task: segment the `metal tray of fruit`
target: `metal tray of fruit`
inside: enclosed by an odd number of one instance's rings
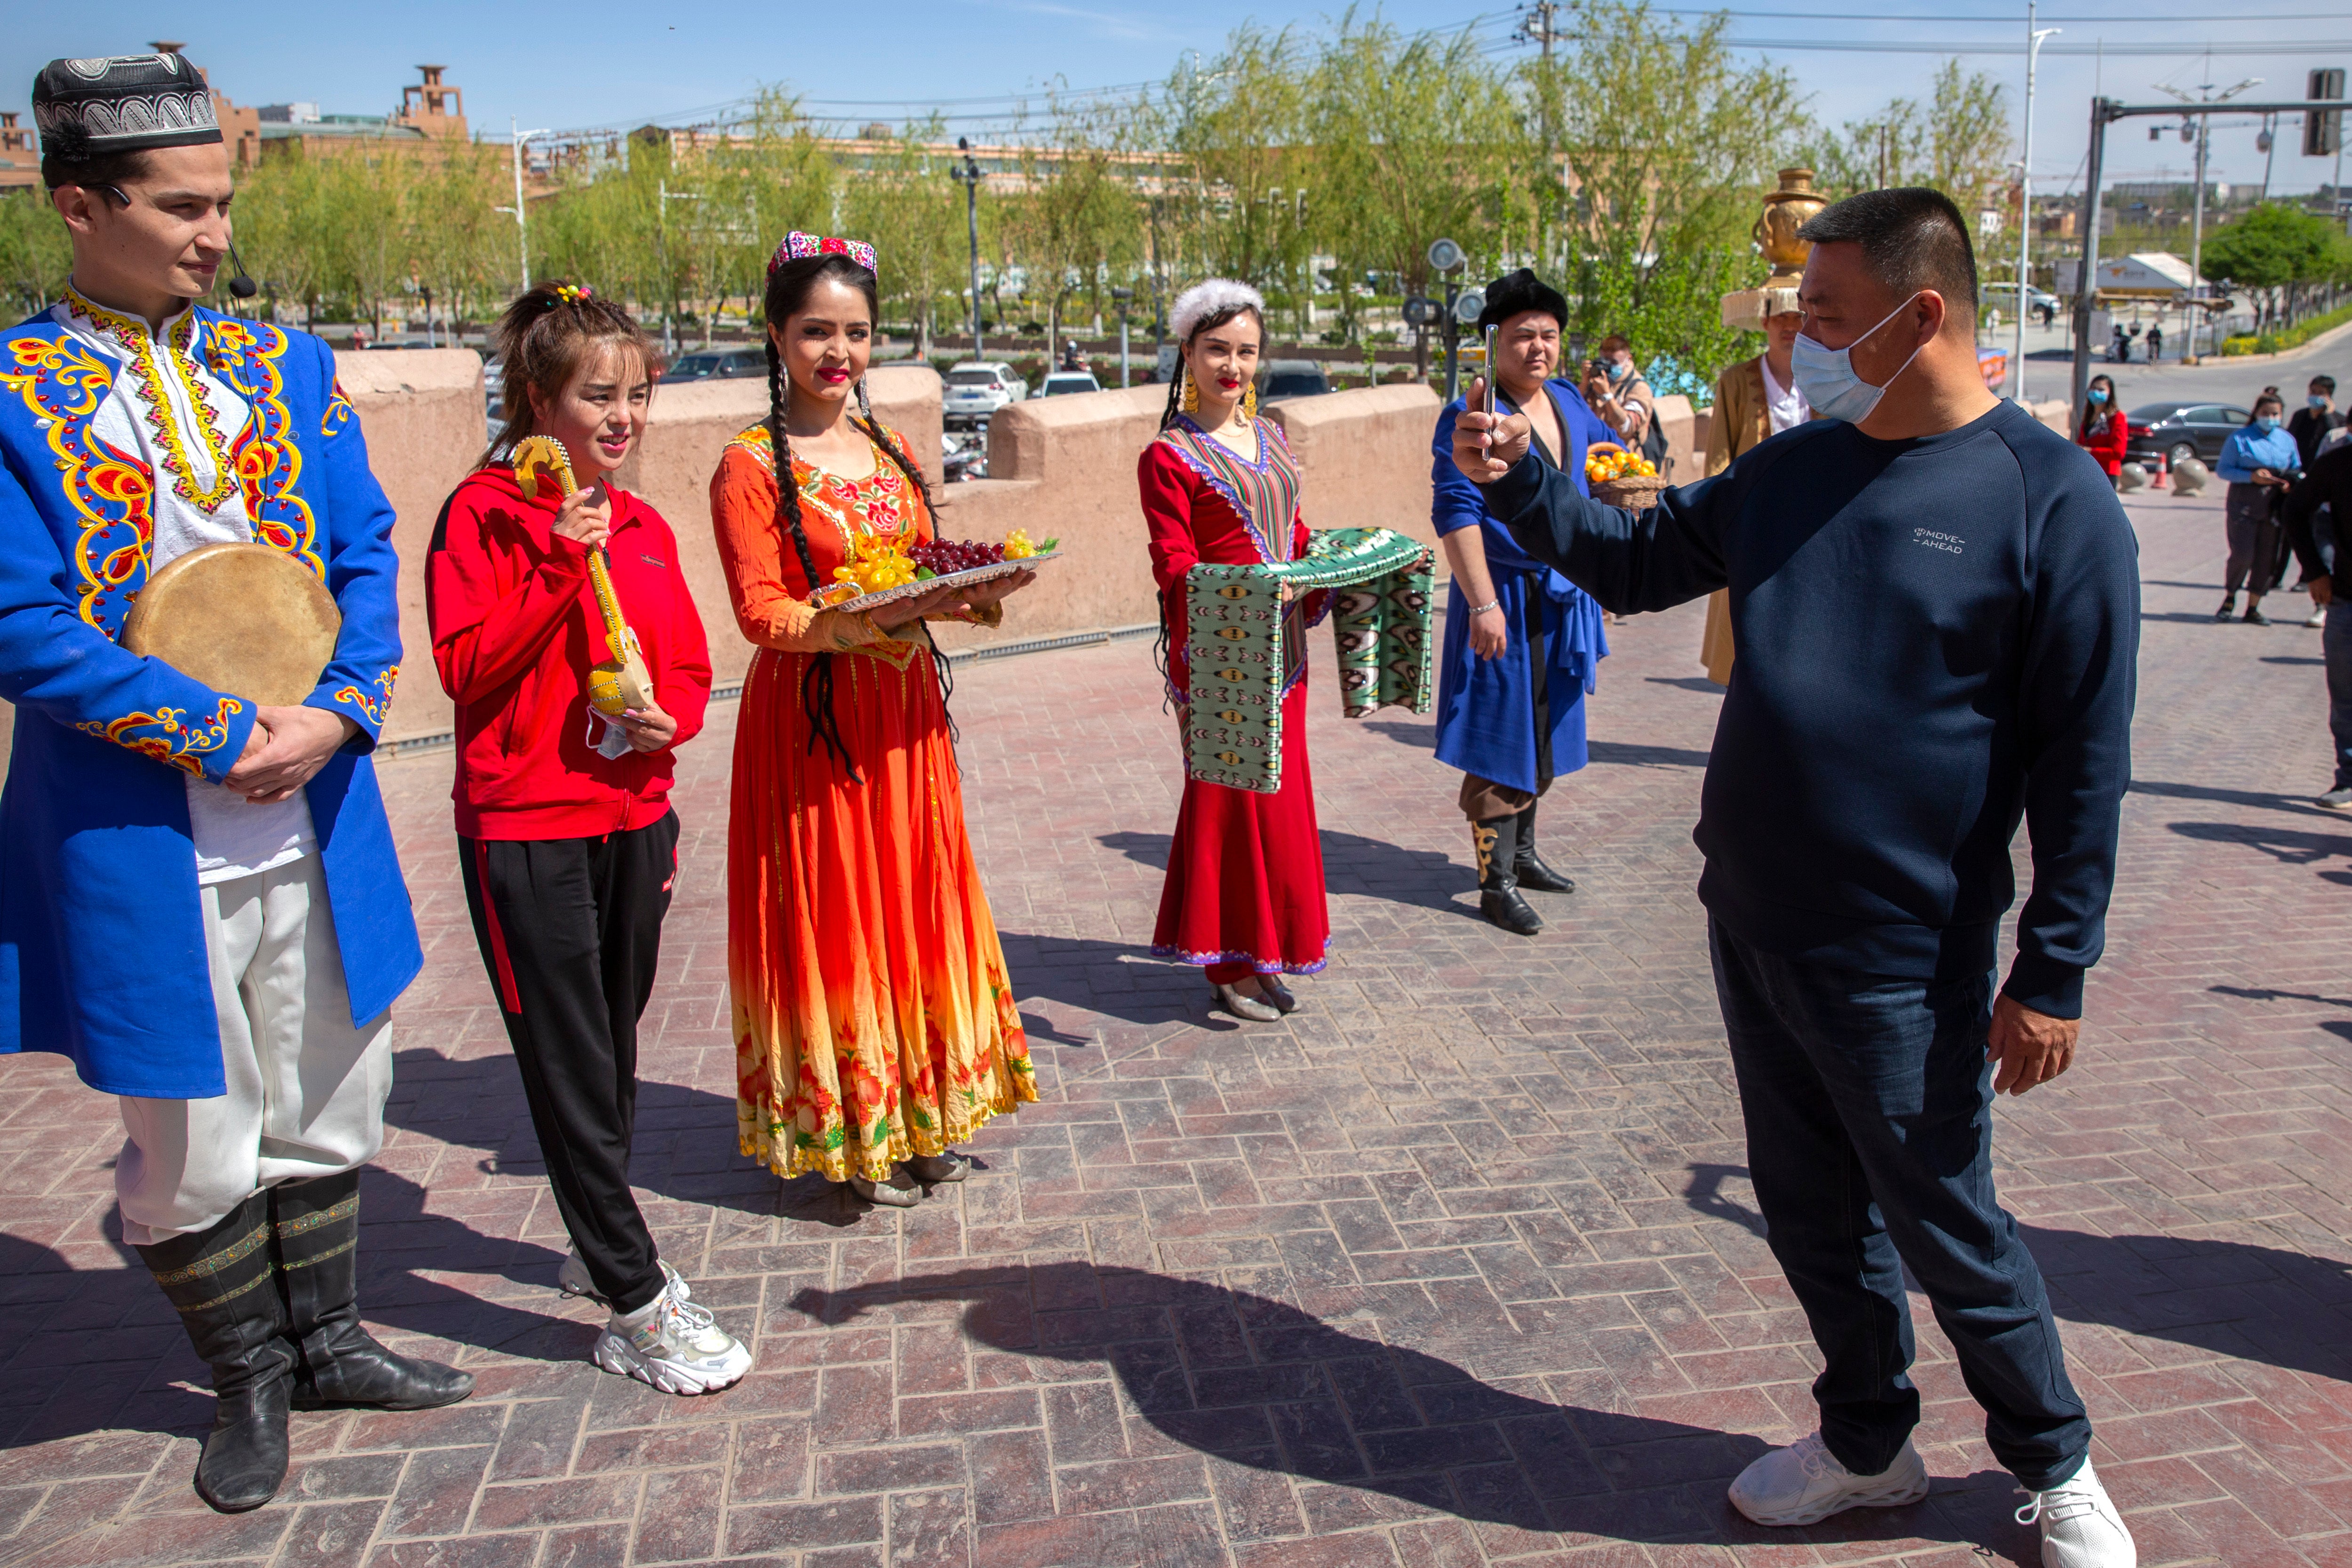
[[[939,589],[973,585],[1034,567],[1056,558],[1062,552],[1055,551],[914,580],[892,588],[863,595],[824,607],[852,614],[862,613],[904,599],[924,596]]]

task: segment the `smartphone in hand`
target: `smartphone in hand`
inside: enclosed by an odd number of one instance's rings
[[[1496,349],[1499,325],[1490,324],[1484,329],[1483,344],[1485,356],[1484,375],[1485,384],[1482,412],[1490,416],[1496,413],[1497,404]]]

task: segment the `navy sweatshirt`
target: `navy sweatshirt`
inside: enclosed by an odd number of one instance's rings
[[[1490,507],[1523,547],[1618,613],[1660,610],[1727,585],[1738,658],[1717,723],[1695,838],[1706,861],[1698,893],[1713,916],[1749,944],[1792,958],[1866,973],[1948,981],[1992,968],[2000,920],[2015,895],[2010,846],[2021,816],[2028,822],[2034,869],[2006,994],[2044,1014],[2080,1016],[2084,971],[2101,955],[2128,767],[2138,620],[2137,541],[2096,461],[2006,402],[1961,428],[1920,440],[1877,441],[1843,421],[1811,421],[1759,444],[1716,478],[1668,491],[1641,514],[1584,500],[1559,472],[1529,457],[1487,489]]]

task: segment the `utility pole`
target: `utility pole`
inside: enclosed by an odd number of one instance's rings
[[[1119,333],[1120,385],[1124,389],[1130,384],[1129,365],[1129,309],[1135,291],[1129,287],[1114,287],[1111,292],[1118,312]]]
[[[1561,0],[1522,0],[1519,24],[1514,34],[1515,41],[1535,43],[1539,47],[1542,64],[1538,80],[1539,114],[1543,178],[1547,184],[1552,179],[1557,141],[1554,98],[1557,80],[1552,70],[1554,43],[1563,37],[1555,25],[1555,18],[1564,7]],[[1564,210],[1566,194],[1563,182],[1561,195]]]
[[[2045,39],[2063,30],[2056,28],[2035,30],[2037,0],[2029,0],[2027,31],[2029,46],[2020,174],[2021,215],[2018,264],[2018,288],[2015,351],[2011,370],[2011,397],[2021,405],[2025,400],[2025,329],[2031,284],[2031,251],[2032,229],[2031,172],[2033,138],[2033,116],[2038,54]]]
[[[2201,110],[2192,119],[2184,115],[2182,130],[2185,140],[2193,137],[2196,152],[2192,224],[2190,290],[2192,300],[2201,298],[2204,287],[2201,271],[2201,245],[2211,121],[2210,106],[2223,103],[2262,82],[2263,79],[2248,79],[2215,95],[2210,82],[2200,84],[2196,99],[2177,89],[2161,86],[2160,90]],[[2185,364],[2197,363],[2197,326],[2192,317]]]
[[[518,226],[521,291],[528,292],[530,285],[527,227],[527,205],[524,196],[524,145],[531,139],[551,133],[545,127],[528,132],[519,132],[519,121],[510,117],[510,143],[513,169],[514,205],[494,209],[515,216]]]
[[[950,163],[950,176],[967,190],[970,249],[971,328],[972,342],[971,358],[978,361],[982,353],[979,248],[977,226],[977,194],[983,176],[975,159],[971,154],[968,138],[960,136],[957,144],[962,162]]]

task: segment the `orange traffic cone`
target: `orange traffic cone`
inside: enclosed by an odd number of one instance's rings
[[[2167,488],[2167,479],[2168,472],[2168,453],[2159,453],[2158,465],[2151,479],[2151,489],[2163,489]]]

